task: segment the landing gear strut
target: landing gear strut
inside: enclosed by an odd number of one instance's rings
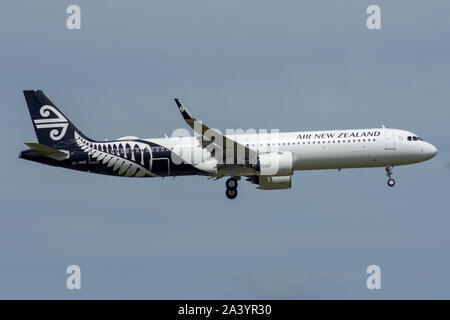
[[[238,193],[237,189],[238,185],[237,179],[236,179],[232,177],[226,181],[226,195],[228,199],[234,199],[237,197]]]
[[[395,184],[395,180],[390,176],[394,173],[392,171],[393,167],[391,166],[389,166],[385,168],[387,177],[388,177],[388,179],[387,183],[389,187],[393,187]]]

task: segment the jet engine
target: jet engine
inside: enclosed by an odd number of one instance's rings
[[[260,154],[258,158],[258,162],[256,168],[260,173],[261,176],[291,176],[293,173],[293,156],[292,152],[271,152],[273,153]]]
[[[291,188],[291,176],[253,176],[246,179],[252,183],[256,184],[260,185],[256,188],[263,190],[287,189]]]

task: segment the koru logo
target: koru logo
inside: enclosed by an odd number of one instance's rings
[[[49,105],[45,105],[40,108],[40,115],[43,117],[49,119],[42,119],[34,120],[37,129],[48,128],[56,128],[50,131],[50,138],[55,141],[59,140],[63,138],[67,130],[68,126],[68,121],[57,109]],[[57,118],[48,118],[50,115],[50,110]]]

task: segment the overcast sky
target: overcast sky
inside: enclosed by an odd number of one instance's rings
[[[449,189],[450,162],[449,137],[450,99],[449,81],[450,69],[450,2],[446,1],[283,1],[30,1],[4,0],[0,14],[0,140],[2,148],[0,179],[0,298],[203,298],[207,299],[236,298],[292,299],[313,298],[450,298],[450,206]],[[163,179],[132,179],[102,176],[46,166],[18,159],[16,155],[27,147],[22,143],[37,141],[21,90],[39,88],[88,136],[102,140],[124,136],[159,137],[186,126],[172,100],[178,96],[197,118],[216,128],[264,128],[285,131],[390,127],[413,131],[439,148],[438,156],[426,163],[394,168],[395,188],[388,188],[383,168],[296,172],[291,190],[263,191],[241,180],[238,199],[226,200],[224,180],[212,181],[198,176]],[[82,290],[69,292],[65,286],[67,265],[81,266]],[[366,27],[366,8],[371,4],[380,4],[382,30],[369,31]],[[382,291],[366,289],[366,267],[373,264],[381,266]],[[81,30],[66,29],[66,7],[72,3],[81,6]]]

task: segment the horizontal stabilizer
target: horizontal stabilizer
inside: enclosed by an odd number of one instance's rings
[[[52,159],[61,161],[62,160],[69,158],[69,152],[56,149],[42,144],[36,143],[25,143],[28,147],[40,154],[47,157]]]

